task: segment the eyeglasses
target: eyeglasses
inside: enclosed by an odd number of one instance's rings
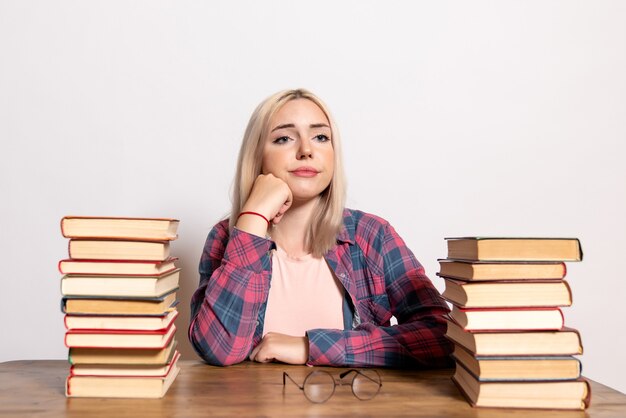
[[[369,400],[375,397],[379,393],[382,383],[380,376],[376,370],[370,369],[361,370],[351,369],[339,374],[339,382],[328,372],[320,370],[313,371],[306,376],[302,386],[290,377],[287,372],[283,372],[283,386],[285,386],[287,378],[297,386],[304,394],[307,399],[314,403],[324,403],[333,396],[336,386],[346,385],[350,384],[353,395],[360,400]],[[340,381],[350,374],[354,375],[349,383]]]

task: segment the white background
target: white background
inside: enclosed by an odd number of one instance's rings
[[[187,342],[188,301],[197,283],[197,264],[207,232],[229,209],[229,192],[240,140],[251,111],[264,97],[284,88],[307,87],[322,97],[333,111],[342,132],[349,184],[349,206],[386,217],[403,236],[440,290],[437,259],[446,256],[446,235],[571,236],[581,239],[586,260],[568,266],[568,279],[574,294],[574,306],[565,310],[566,324],[580,330],[585,348],[584,375],[625,392],[623,354],[626,350],[623,316],[626,279],[623,266],[626,225],[626,3],[602,1],[395,2],[187,1],[0,1],[0,7],[0,199],[2,282],[0,361],[65,357],[57,262],[67,256],[67,241],[60,235],[59,222],[63,215],[151,216],[180,218],[180,237],[173,247],[183,269],[178,337],[185,358],[196,358]]]

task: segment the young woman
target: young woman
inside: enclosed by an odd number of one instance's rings
[[[246,130],[240,152],[234,186],[231,217],[216,224],[208,236],[200,263],[200,284],[192,298],[189,338],[197,353],[211,365],[229,365],[246,360],[332,366],[386,366],[441,367],[450,365],[451,344],[445,339],[447,306],[424,272],[423,268],[393,228],[383,219],[363,212],[344,208],[345,184],[338,131],[326,106],[313,93],[300,89],[279,92],[262,102],[253,113]],[[390,326],[391,316],[397,317],[398,325]]]

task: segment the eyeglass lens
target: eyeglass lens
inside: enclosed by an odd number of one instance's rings
[[[361,400],[368,400],[374,398],[378,393],[381,386],[380,377],[376,371],[364,369],[354,374],[351,387],[354,395]]]
[[[335,388],[335,382],[333,376],[324,371],[316,371],[308,375],[303,384],[305,396],[312,402],[317,403],[322,403],[328,400],[333,395]]]
[[[325,371],[314,371],[305,378],[302,389],[305,395],[311,402],[318,403],[325,403],[334,393],[337,383],[331,374]],[[378,393],[382,385],[379,374],[374,370],[370,370],[366,369],[358,371],[353,369],[341,375],[342,378],[346,378],[350,374],[352,379],[350,383],[354,396],[361,400],[369,400],[375,397]]]

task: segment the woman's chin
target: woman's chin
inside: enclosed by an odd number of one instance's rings
[[[301,204],[309,202],[315,200],[319,199],[321,192],[315,191],[296,191],[292,190],[292,196],[294,204]]]

